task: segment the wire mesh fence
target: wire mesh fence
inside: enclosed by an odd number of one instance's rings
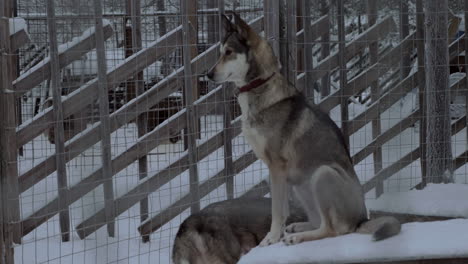
[[[352,160],[368,200],[374,200],[384,193],[400,192],[421,187],[432,180],[427,175],[426,123],[435,120],[446,120],[446,131],[452,131],[450,161],[453,167],[453,182],[466,185],[466,103],[464,3],[460,0],[450,1],[442,13],[446,20],[447,63],[440,65],[447,77],[448,113],[438,112],[439,116],[428,116],[427,88],[424,59],[426,55],[424,32],[424,0],[406,1],[300,0],[296,1],[220,0],[177,1],[173,0],[9,0],[2,4],[2,28],[8,27],[9,36],[1,35],[3,83],[1,115],[5,117],[0,129],[2,133],[2,177],[3,221],[8,223],[2,242],[7,244],[7,263],[170,263],[174,237],[182,221],[194,211],[214,202],[249,195],[261,197],[268,194],[268,169],[253,153],[241,133],[241,113],[231,84],[219,85],[209,81],[204,75],[216,62],[223,34],[220,14],[235,11],[270,43],[281,62],[281,73],[313,102],[330,115],[342,130],[348,143]],[[444,91],[435,91],[438,98],[444,98]]]

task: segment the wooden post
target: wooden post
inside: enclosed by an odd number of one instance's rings
[[[367,0],[367,4],[368,22],[370,27],[376,23],[378,15],[377,4],[378,0]],[[377,174],[382,168],[382,150],[381,145],[375,149],[373,154],[374,164],[374,173]],[[371,66],[378,62],[378,40],[373,42],[369,43],[370,62]],[[380,113],[372,122],[372,138],[374,139],[381,134],[381,130]],[[380,97],[380,91],[378,79],[371,83],[371,98],[372,102],[376,102]],[[375,193],[376,191],[376,197],[379,197],[383,192],[383,181],[379,181],[376,186]],[[380,112],[380,109],[377,110]]]
[[[425,33],[425,49],[426,87],[427,91],[425,95],[427,106],[425,110],[427,111],[426,141],[427,149],[426,155],[427,159],[427,182],[438,183],[453,181],[452,154],[451,146],[450,117],[449,71],[448,66],[449,61],[448,44],[448,21],[447,17],[448,9],[448,0],[426,0]]]
[[[348,113],[348,98],[344,92],[347,85],[347,74],[345,54],[346,50],[345,35],[344,8],[344,4],[343,0],[337,0],[338,18],[338,31],[339,53],[339,59],[340,81],[340,96],[341,102],[340,106],[341,110],[341,129],[343,133],[345,142],[349,149],[349,144],[348,121],[349,118]]]
[[[224,171],[226,179],[226,187],[227,199],[231,199],[234,198],[234,169],[233,164],[232,141],[232,135],[231,131],[232,127],[231,125],[232,119],[231,106],[232,94],[229,92],[233,91],[227,87],[231,84],[225,84],[223,88],[223,120],[224,126],[223,130],[224,150],[224,163],[225,169]],[[221,20],[221,16],[224,12],[224,0],[218,0],[219,16],[217,24],[218,26],[218,34],[221,40],[225,33],[223,25]]]
[[[400,0],[400,40],[403,41],[408,35],[409,37],[409,12],[408,1],[402,0]],[[402,80],[406,78],[409,74],[411,70],[411,65],[410,50],[412,49],[404,49],[402,55],[401,67],[400,72],[400,79]]]
[[[301,7],[303,15],[304,42],[303,45],[304,49],[303,53],[304,71],[304,87],[303,91],[306,96],[311,99],[309,101],[315,103],[314,96],[314,84],[315,82],[313,78],[313,43],[314,39],[312,30],[311,19],[311,0],[301,0]]]
[[[184,93],[187,116],[187,127],[185,131],[185,141],[187,146],[189,158],[189,172],[190,182],[191,204],[191,214],[195,213],[200,210],[199,183],[197,160],[197,149],[196,145],[197,129],[196,124],[198,124],[193,103],[198,95],[196,78],[192,75],[191,60],[196,52],[196,37],[197,27],[196,23],[197,1],[190,1],[180,0],[183,31],[183,51],[184,73]]]
[[[297,46],[296,35],[297,31],[296,26],[296,0],[280,0],[279,3],[279,20],[280,24],[279,33],[279,49],[280,51],[279,56],[282,67],[281,72],[286,78],[290,84],[295,85],[296,81],[296,44]]]
[[[114,208],[113,204],[114,196],[112,176],[113,176],[111,161],[112,160],[111,151],[109,107],[107,76],[107,69],[105,47],[105,42],[103,26],[103,18],[101,0],[94,0],[95,18],[96,45],[98,69],[99,111],[101,126],[100,132],[102,155],[102,173],[104,181],[104,195],[105,201],[104,205],[106,210],[106,218],[108,235],[111,237],[115,237],[115,223],[113,218],[114,212]]]
[[[60,73],[57,38],[55,11],[55,5],[54,0],[47,0],[47,13],[48,17],[47,21],[48,27],[48,34],[50,46],[51,76],[51,86],[53,97],[53,105],[55,128],[55,152],[57,173],[58,193],[60,208],[59,218],[62,237],[62,241],[69,241],[70,235],[70,225],[69,212],[67,204],[68,188],[67,182],[64,141],[64,131],[63,122],[64,118],[63,113],[61,92]]]
[[[425,77],[425,67],[424,69],[425,62],[424,39],[425,35],[424,30],[424,13],[423,0],[416,0],[416,30],[417,52],[418,74],[419,99],[418,101],[419,105],[419,109],[421,109],[419,139],[420,149],[421,153],[420,156],[421,168],[422,180],[421,187],[424,188],[427,182],[426,177],[427,173],[426,172],[426,119],[427,121],[426,112],[426,103],[425,94],[426,90]]]
[[[279,57],[279,0],[271,0],[269,1],[264,1],[264,28],[265,36],[267,40],[271,45],[276,56]]]
[[[468,52],[468,23],[465,22],[468,21],[468,0],[464,0],[464,12],[465,30],[464,28],[465,34],[464,33],[465,43],[465,63],[464,68],[466,74],[468,71],[468,65],[466,65],[468,62]],[[468,81],[466,81],[465,84],[465,106],[466,108],[465,117],[468,117]],[[467,138],[467,143],[466,150],[468,150],[468,132],[466,136]],[[468,129],[468,118],[465,118],[466,122],[466,126]],[[466,164],[468,161],[465,161]]]
[[[330,17],[330,7],[326,0],[321,0],[320,3],[320,12],[322,16],[327,15],[328,15],[327,20],[327,22],[329,26],[327,32],[324,33],[321,37],[321,58],[322,60],[326,58],[330,55]],[[330,75],[328,71],[327,71],[321,80],[321,98],[327,97],[330,93]]]
[[[131,19],[131,23],[132,54],[136,53],[142,49],[141,26],[141,0],[127,0],[131,2],[128,5],[130,9]],[[138,116],[137,121],[138,137],[144,136],[147,132],[148,113],[146,112]],[[144,93],[144,79],[143,72],[139,72],[133,78],[137,96]],[[139,179],[141,180],[147,177],[147,167],[148,169],[147,160],[147,156],[142,156],[138,161],[138,167]],[[143,222],[148,218],[149,214],[149,205],[148,198],[145,198],[140,201],[140,221]],[[143,242],[149,242],[149,236],[143,236],[142,239]]]
[[[14,264],[14,243],[21,243],[21,236],[19,222],[20,218],[18,184],[18,179],[17,158],[18,152],[16,141],[15,96],[11,93],[12,79],[12,63],[13,55],[10,43],[9,20],[10,1],[0,1],[0,114],[3,118],[0,118],[0,197],[0,263]]]

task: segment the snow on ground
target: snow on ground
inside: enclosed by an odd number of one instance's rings
[[[280,242],[268,247],[261,248],[257,247],[241,258],[239,264],[251,264],[308,263],[344,263],[357,262],[361,263],[370,262],[382,262],[390,259],[394,261],[403,260],[451,257],[468,257],[468,232],[459,232],[468,229],[468,219],[457,219],[446,221],[404,224],[400,234],[385,240],[376,242],[372,241],[370,235],[351,234],[333,238],[328,238],[316,241],[306,242],[292,246],[286,246]]]
[[[367,206],[369,210],[377,210],[389,212],[424,215],[433,216],[462,217],[468,218],[468,185],[464,184],[430,184],[422,190],[413,190],[405,192],[395,193],[385,193],[377,199],[367,201]]]

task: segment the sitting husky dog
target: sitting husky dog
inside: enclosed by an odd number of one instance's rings
[[[278,62],[270,45],[237,15],[233,14],[235,22],[233,23],[223,14],[223,22],[226,34],[221,46],[221,56],[216,64],[206,76],[217,83],[232,82],[237,86],[238,100],[242,114],[242,131],[256,155],[268,166],[270,174],[272,205],[272,219],[270,231],[259,245],[265,246],[281,240],[288,245],[355,232],[372,233],[374,240],[384,239],[400,232],[401,224],[394,217],[384,217],[369,221],[364,200],[364,195],[358,178],[355,172],[346,143],[340,130],[327,114],[307,102],[305,97],[280,74]],[[285,220],[289,213],[287,183],[292,184],[294,192],[301,202],[303,208],[310,219],[318,216],[321,225],[316,229],[308,222],[292,224],[285,228]]]
[[[245,254],[251,249],[257,246],[262,239],[267,235],[271,221],[271,199],[267,198],[239,198],[211,204],[199,212],[192,215],[185,220],[181,225],[177,233],[174,244],[172,257],[175,264],[234,264]],[[287,222],[305,221],[307,218],[300,208],[292,206],[291,215]]]

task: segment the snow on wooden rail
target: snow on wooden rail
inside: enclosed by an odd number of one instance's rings
[[[108,90],[118,85],[164,56],[168,53],[176,49],[176,44],[181,42],[182,32],[181,27],[179,26],[161,38],[148,45],[148,47],[129,57],[115,67],[108,70],[107,75],[109,85]],[[96,77],[80,88],[65,97],[63,101],[63,114],[65,118],[85,107],[97,97],[98,91],[98,81]],[[17,143],[19,147],[25,144],[53,125],[53,115],[52,108],[48,107],[45,111],[22,124],[17,130]]]
[[[79,60],[84,55],[95,48],[96,43],[94,27],[92,27],[84,32],[80,37],[74,38],[73,41],[60,45],[59,50],[59,60],[60,68],[64,67],[76,60]],[[13,83],[13,91],[19,96],[31,90],[45,80],[49,79],[51,74],[50,61],[50,57],[48,57],[18,77]],[[104,32],[104,38],[107,39],[113,34],[113,30],[110,24],[106,23],[103,28]]]

